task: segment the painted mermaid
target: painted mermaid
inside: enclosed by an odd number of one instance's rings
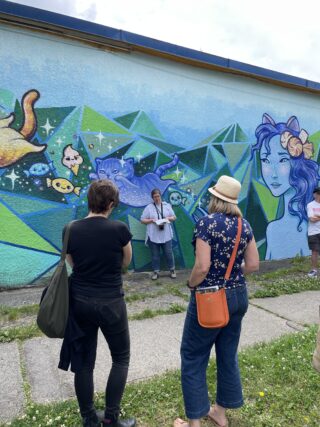
[[[120,201],[130,206],[139,207],[146,206],[150,201],[150,194],[152,189],[159,188],[162,194],[165,192],[169,185],[174,184],[176,181],[169,179],[163,180],[161,178],[167,170],[177,165],[179,161],[178,155],[174,154],[172,161],[159,166],[154,172],[147,173],[142,177],[135,176],[134,165],[134,158],[122,159],[120,160],[116,158],[95,158],[96,168],[96,173],[90,173],[89,178],[93,180],[96,179],[109,179],[115,183],[119,189],[120,195]]]

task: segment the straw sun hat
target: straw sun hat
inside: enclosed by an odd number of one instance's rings
[[[238,197],[241,189],[241,185],[239,181],[229,176],[223,175],[218,180],[216,184],[208,189],[209,192],[218,198],[233,204],[238,204]]]

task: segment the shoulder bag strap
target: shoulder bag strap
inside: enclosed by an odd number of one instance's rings
[[[63,247],[61,253],[61,261],[63,261],[64,262],[66,257],[67,249],[69,238],[71,226],[72,222],[71,222],[67,224],[64,237],[63,243]]]
[[[242,221],[241,217],[238,217],[238,225],[236,238],[234,247],[232,252],[224,279],[226,282],[230,277],[230,276],[235,260],[239,244],[242,230]]]

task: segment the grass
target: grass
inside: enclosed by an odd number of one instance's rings
[[[12,321],[16,320],[22,317],[36,315],[38,311],[39,307],[38,303],[33,305],[29,305],[18,307],[16,307],[0,306],[0,324],[3,322]]]
[[[186,307],[182,305],[176,303],[172,303],[167,309],[160,309],[156,310],[146,309],[139,313],[129,316],[129,320],[141,320],[151,318],[153,318],[160,315],[164,315],[180,313],[186,311]]]
[[[36,324],[34,323],[26,326],[13,327],[0,329],[0,343],[7,343],[16,340],[24,340],[43,335]]]
[[[269,344],[261,344],[248,349],[240,353],[239,360],[246,402],[244,407],[239,410],[227,412],[231,427],[319,427],[320,421],[319,374],[311,367],[312,354],[315,346],[316,327],[310,327],[304,332],[285,336]],[[144,382],[132,383],[127,386],[122,404],[123,416],[136,416],[140,427],[167,427],[172,426],[172,422],[176,416],[184,417],[184,413],[180,382],[180,371],[173,371]],[[29,401],[26,407],[25,415],[9,424],[13,427],[53,426],[58,427],[76,426],[81,424],[76,402],[70,400],[61,403],[48,405],[37,405]],[[215,361],[211,360],[208,371],[209,397],[213,400],[215,395]],[[99,393],[96,397],[96,407],[103,409],[103,395]],[[213,427],[211,423],[203,421],[203,427]]]

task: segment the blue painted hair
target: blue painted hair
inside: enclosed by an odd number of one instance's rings
[[[319,175],[318,168],[318,164],[313,160],[305,158],[303,152],[298,156],[294,157],[290,155],[290,164],[291,166],[289,178],[289,183],[295,191],[294,195],[290,200],[288,206],[289,213],[299,218],[298,231],[302,230],[300,226],[303,220],[308,221],[306,205],[313,199],[313,189],[318,186]],[[268,153],[270,153],[270,142],[273,137],[280,136],[283,132],[287,131],[295,137],[299,137],[300,129],[299,122],[295,116],[290,117],[286,123],[281,122],[277,123],[267,114],[263,114],[262,123],[256,129],[255,133],[257,140],[256,144],[252,146],[252,156],[256,151],[261,149],[264,143]]]

